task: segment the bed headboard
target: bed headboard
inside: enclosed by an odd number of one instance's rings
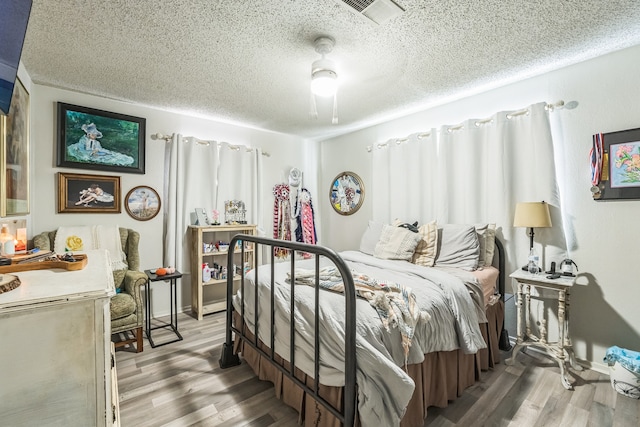
[[[505,272],[505,253],[504,246],[497,236],[495,242],[496,251],[494,253],[493,265],[499,270],[498,283],[498,290],[501,295],[502,300],[505,301],[505,285],[506,279]]]
[[[505,259],[505,253],[504,246],[500,240],[496,235],[495,242],[495,248],[493,265],[497,267],[499,271],[498,282],[498,291],[501,295],[501,299],[505,304],[506,280],[506,273],[505,268],[506,264]],[[505,328],[503,320],[503,324],[499,341],[499,346],[500,350],[507,351],[511,349],[508,332]]]

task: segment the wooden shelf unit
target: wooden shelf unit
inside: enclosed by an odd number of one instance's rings
[[[203,283],[202,265],[207,262],[212,269],[214,263],[227,267],[229,253],[234,257],[234,264],[243,266],[246,261],[253,269],[254,252],[255,246],[245,247],[243,260],[240,249],[224,251],[204,252],[204,244],[214,244],[219,241],[227,243],[237,234],[256,235],[256,225],[235,224],[235,225],[201,226],[189,226],[191,271],[191,302],[192,312],[198,320],[202,320],[204,315],[226,310],[226,287],[227,279],[212,279]],[[235,282],[239,284],[239,274]],[[205,300],[205,289],[207,289],[207,295]]]

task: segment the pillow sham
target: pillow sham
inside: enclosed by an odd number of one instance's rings
[[[433,221],[422,225],[418,228],[421,239],[415,249],[411,262],[415,264],[430,267],[434,266],[438,247],[438,230],[436,221]]]
[[[480,247],[476,230],[473,225],[466,225],[446,224],[438,229],[438,249],[435,261],[435,266],[443,266],[454,267],[469,271],[477,270],[479,260]]]
[[[373,256],[382,259],[393,259],[410,261],[412,257],[416,247],[421,239],[420,233],[414,233],[404,228],[390,225],[383,225],[380,239],[376,245]]]
[[[480,247],[478,267],[492,266],[495,248],[495,242],[496,226],[493,222],[488,224],[476,224],[475,226]]]
[[[369,255],[373,255],[376,245],[380,239],[381,231],[382,233],[383,223],[371,220],[370,220],[366,229],[361,238],[359,249],[362,252]]]

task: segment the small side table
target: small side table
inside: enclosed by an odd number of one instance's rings
[[[578,371],[583,369],[576,361],[569,335],[569,322],[570,290],[575,283],[575,277],[565,276],[555,279],[548,279],[546,273],[534,274],[521,270],[517,270],[509,276],[517,281],[517,341],[510,358],[506,360],[506,365],[513,365],[517,354],[524,346],[534,346],[542,348],[550,356],[557,361],[560,368],[561,380],[564,387],[569,390],[573,388],[568,378],[565,363],[568,358],[571,367]],[[531,331],[530,303],[532,287],[552,290],[558,292],[558,325],[559,333],[557,342],[547,342],[547,328],[546,319],[540,319],[540,336],[534,336]],[[523,332],[523,314],[525,319],[525,328]]]
[[[146,335],[152,348],[161,346],[183,340],[182,335],[178,332],[177,313],[177,292],[176,285],[177,280],[183,276],[177,269],[174,273],[158,276],[150,270],[145,270],[148,279],[147,280],[145,294],[145,312],[146,310],[145,323]],[[151,322],[152,318],[150,288],[151,282],[156,282],[159,281],[170,281],[170,323],[165,323],[152,327]],[[151,331],[161,328],[171,328],[177,337],[176,339],[159,344],[155,344],[151,336]]]

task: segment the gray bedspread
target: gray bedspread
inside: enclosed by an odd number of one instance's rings
[[[411,288],[415,294],[419,308],[430,313],[430,320],[417,323],[407,363],[422,363],[424,354],[437,351],[449,351],[460,348],[467,353],[475,353],[478,349],[486,347],[479,328],[479,323],[485,321],[482,291],[474,277],[466,272],[423,267],[405,261],[383,260],[355,251],[347,251],[340,254],[352,270],[382,280],[392,281]],[[359,416],[363,426],[397,426],[414,390],[414,381],[402,370],[405,360],[400,333],[397,329],[386,330],[373,307],[366,300],[358,299],[356,303],[357,321],[356,348]],[[322,290],[320,294],[320,383],[330,386],[344,386],[344,323],[345,301],[343,295]],[[314,309],[314,288],[306,286],[295,286],[295,355],[296,367],[313,377]],[[286,273],[290,271],[290,262],[275,264],[275,351],[289,361],[290,311],[290,284],[285,281]],[[259,338],[266,343],[270,343],[270,265],[259,266]],[[245,282],[245,316],[248,327],[254,332],[254,270],[249,273]],[[314,269],[314,261],[296,261],[296,267]],[[240,311],[240,290],[233,299],[236,310]],[[330,261],[323,258],[320,266],[331,265]]]

